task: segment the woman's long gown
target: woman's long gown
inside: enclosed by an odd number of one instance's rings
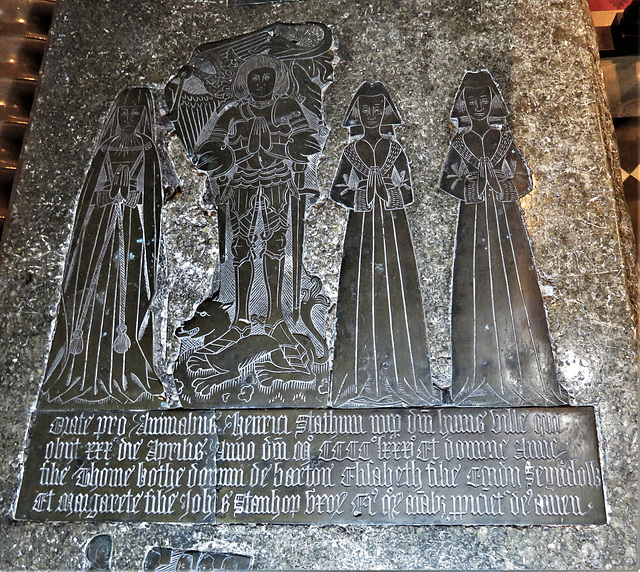
[[[394,140],[380,137],[373,148],[366,140],[359,140],[346,146],[331,192],[332,199],[350,210],[346,232],[338,295],[336,336],[332,393],[333,405],[346,407],[428,405],[438,402],[431,382],[424,314],[413,247],[404,207],[413,200],[408,161],[400,145]],[[368,158],[362,158],[363,146],[369,146]]]
[[[92,162],[82,192],[63,283],[63,292],[39,408],[83,406],[87,403],[113,405],[149,401],[162,394],[163,390],[152,369],[153,337],[151,301],[154,294],[162,194],[158,156],[153,140],[141,133],[115,135],[101,145]]]
[[[452,307],[452,395],[456,405],[502,406],[507,405],[558,405],[565,402],[557,381],[545,314],[530,245],[518,199],[531,190],[532,182],[527,167],[510,131],[506,127],[501,130],[491,127],[478,144],[477,135],[469,132],[457,134],[452,141],[439,188],[460,200],[453,278]]]

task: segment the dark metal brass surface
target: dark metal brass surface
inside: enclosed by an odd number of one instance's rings
[[[408,158],[395,136],[395,127],[401,123],[399,112],[382,82],[364,82],[356,92],[347,111],[343,125],[350,130],[350,142],[343,152],[331,191],[331,199],[349,210],[338,296],[335,353],[333,364],[332,401],[334,406],[351,407],[433,405],[440,401],[439,391],[434,389],[431,380],[423,306],[419,286],[418,273],[405,208],[414,201]]]
[[[16,510],[16,518],[45,521],[172,522],[215,522],[216,452],[217,442],[215,416],[213,411],[115,411],[93,410],[74,412],[39,412],[32,426],[30,447]]]
[[[217,522],[257,522],[327,524],[550,525],[601,524],[607,522],[593,407],[528,408],[446,408],[430,409],[285,410],[221,411],[219,419]]]
[[[93,537],[87,544],[85,551],[85,571],[107,571],[111,569],[110,563],[113,544],[111,536],[107,534],[102,534]]]
[[[16,514],[17,519],[66,521],[203,522],[321,524],[566,525],[600,524],[607,521],[593,407],[509,408],[443,408],[425,409],[292,409],[148,412],[91,411],[71,413],[39,412],[31,434],[32,440]],[[148,557],[149,566],[159,564],[157,552]]]
[[[155,108],[150,89],[133,87],[119,94],[108,117],[82,189],[64,276],[62,298],[59,305],[56,327],[39,404],[39,409],[81,409],[89,406],[108,409],[115,406],[124,408],[159,407],[163,398],[163,387],[153,371],[154,324],[155,314],[152,308],[155,285],[160,237],[160,213],[163,197],[160,166],[154,136]]]
[[[568,401],[557,381],[548,328],[530,243],[518,199],[531,191],[533,184],[530,171],[507,123],[508,111],[500,90],[488,71],[467,72],[456,95],[451,117],[455,131],[440,181],[440,189],[460,200],[452,290],[452,394],[456,405],[502,406],[515,405],[560,405]]]
[[[176,131],[194,165],[208,175],[204,201],[217,212],[220,260],[212,296],[198,307],[195,316],[178,331],[182,349],[174,372],[183,406],[196,407],[226,404],[237,407],[317,405],[327,404],[329,377],[328,351],[325,341],[325,319],[329,304],[319,279],[308,274],[302,262],[305,211],[319,197],[316,168],[328,131],[322,116],[322,93],[332,80],[332,37],[329,28],[318,24],[294,25],[277,24],[254,33],[198,47],[192,59],[167,85],[166,96]]]

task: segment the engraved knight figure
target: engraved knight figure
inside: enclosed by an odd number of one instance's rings
[[[321,25],[290,26],[279,24],[253,34],[199,47],[191,62],[167,86],[167,95],[177,130],[196,167],[208,173],[206,200],[217,206],[221,264],[217,270],[217,292],[198,309],[196,317],[178,334],[182,337],[181,356],[174,372],[184,405],[225,401],[239,406],[292,404],[296,402],[324,404],[328,389],[327,350],[324,338],[324,322],[328,303],[318,279],[308,275],[301,264],[305,208],[318,196],[316,171],[319,154],[329,132],[322,120],[321,105],[322,90],[331,82],[331,33]]]
[[[111,407],[146,403],[159,406],[163,388],[153,372],[153,313],[151,308],[155,285],[162,199],[161,173],[154,135],[154,102],[148,88],[131,88],[120,92],[109,115],[82,189],[63,281],[63,291],[39,408],[91,406]]]
[[[364,82],[353,97],[343,125],[350,129],[351,141],[344,150],[331,191],[331,198],[349,210],[338,296],[335,353],[333,368],[332,395],[334,405],[348,407],[433,405],[439,402],[439,397],[431,382],[425,323],[417,269],[405,208],[414,201],[408,160],[394,133],[395,126],[401,124],[399,113],[382,82]]]
[[[530,244],[518,199],[531,191],[532,183],[531,174],[507,124],[508,109],[490,72],[484,71],[467,72],[457,93],[451,117],[456,130],[442,172],[439,189],[460,200],[452,289],[452,396],[457,406],[557,405],[566,403],[566,398],[557,381],[545,313]]]

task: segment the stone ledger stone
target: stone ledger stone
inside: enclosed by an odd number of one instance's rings
[[[636,449],[636,276],[629,219],[624,209],[611,123],[598,66],[595,37],[586,6],[576,0],[558,0],[542,5],[532,0],[429,0],[384,0],[374,3],[320,0],[228,8],[224,2],[187,0],[130,3],[120,0],[91,5],[75,0],[60,1],[33,120],[2,245],[0,361],[3,395],[0,422],[4,435],[0,471],[2,530],[0,567],[10,569],[65,569],[82,567],[86,543],[98,533],[112,536],[112,568],[140,568],[149,546],[164,546],[202,552],[250,555],[258,568],[447,568],[636,569],[637,454]],[[323,22],[333,29],[339,57],[335,81],[325,95],[325,121],[331,129],[319,168],[321,198],[308,215],[305,262],[310,273],[320,277],[332,302],[337,300],[338,276],[346,214],[327,197],[346,136],[340,128],[345,105],[362,81],[382,81],[392,94],[406,124],[396,132],[412,166],[415,203],[407,208],[426,313],[433,383],[444,388],[450,384],[449,302],[457,204],[436,189],[450,137],[449,112],[463,71],[490,68],[511,107],[510,125],[533,174],[534,188],[522,203],[534,253],[560,382],[570,395],[570,406],[595,406],[606,492],[607,524],[587,527],[349,527],[331,526],[309,527],[224,525],[109,524],[83,521],[58,525],[12,521],[14,500],[23,467],[24,439],[44,372],[79,192],[109,106],[121,88],[149,85],[157,94],[198,45],[262,28],[277,22]],[[204,180],[191,167],[176,137],[170,137],[167,152],[174,161],[180,190],[165,202],[162,223],[167,243],[162,266],[167,269],[161,285],[163,354],[156,357],[162,371],[176,358],[179,343],[169,335],[210,292],[218,229],[200,200]],[[327,343],[332,345],[335,317],[328,314]],[[161,121],[157,129],[169,135],[170,127]]]

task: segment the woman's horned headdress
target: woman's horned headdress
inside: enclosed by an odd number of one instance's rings
[[[491,94],[491,102],[488,120],[491,125],[506,125],[509,112],[499,88],[490,73],[486,70],[482,70],[475,72],[466,72],[455,96],[453,108],[451,114],[451,119],[457,129],[461,129],[469,126],[471,121],[467,108],[465,100],[465,90],[468,88],[477,88],[488,87]]]
[[[382,95],[384,99],[384,112],[381,123],[381,133],[386,134],[392,134],[395,126],[403,124],[397,106],[396,106],[384,85],[380,82],[363,82],[356,92],[351,101],[343,122],[343,127],[362,132],[363,126],[358,106],[358,102],[361,96],[375,96]]]

